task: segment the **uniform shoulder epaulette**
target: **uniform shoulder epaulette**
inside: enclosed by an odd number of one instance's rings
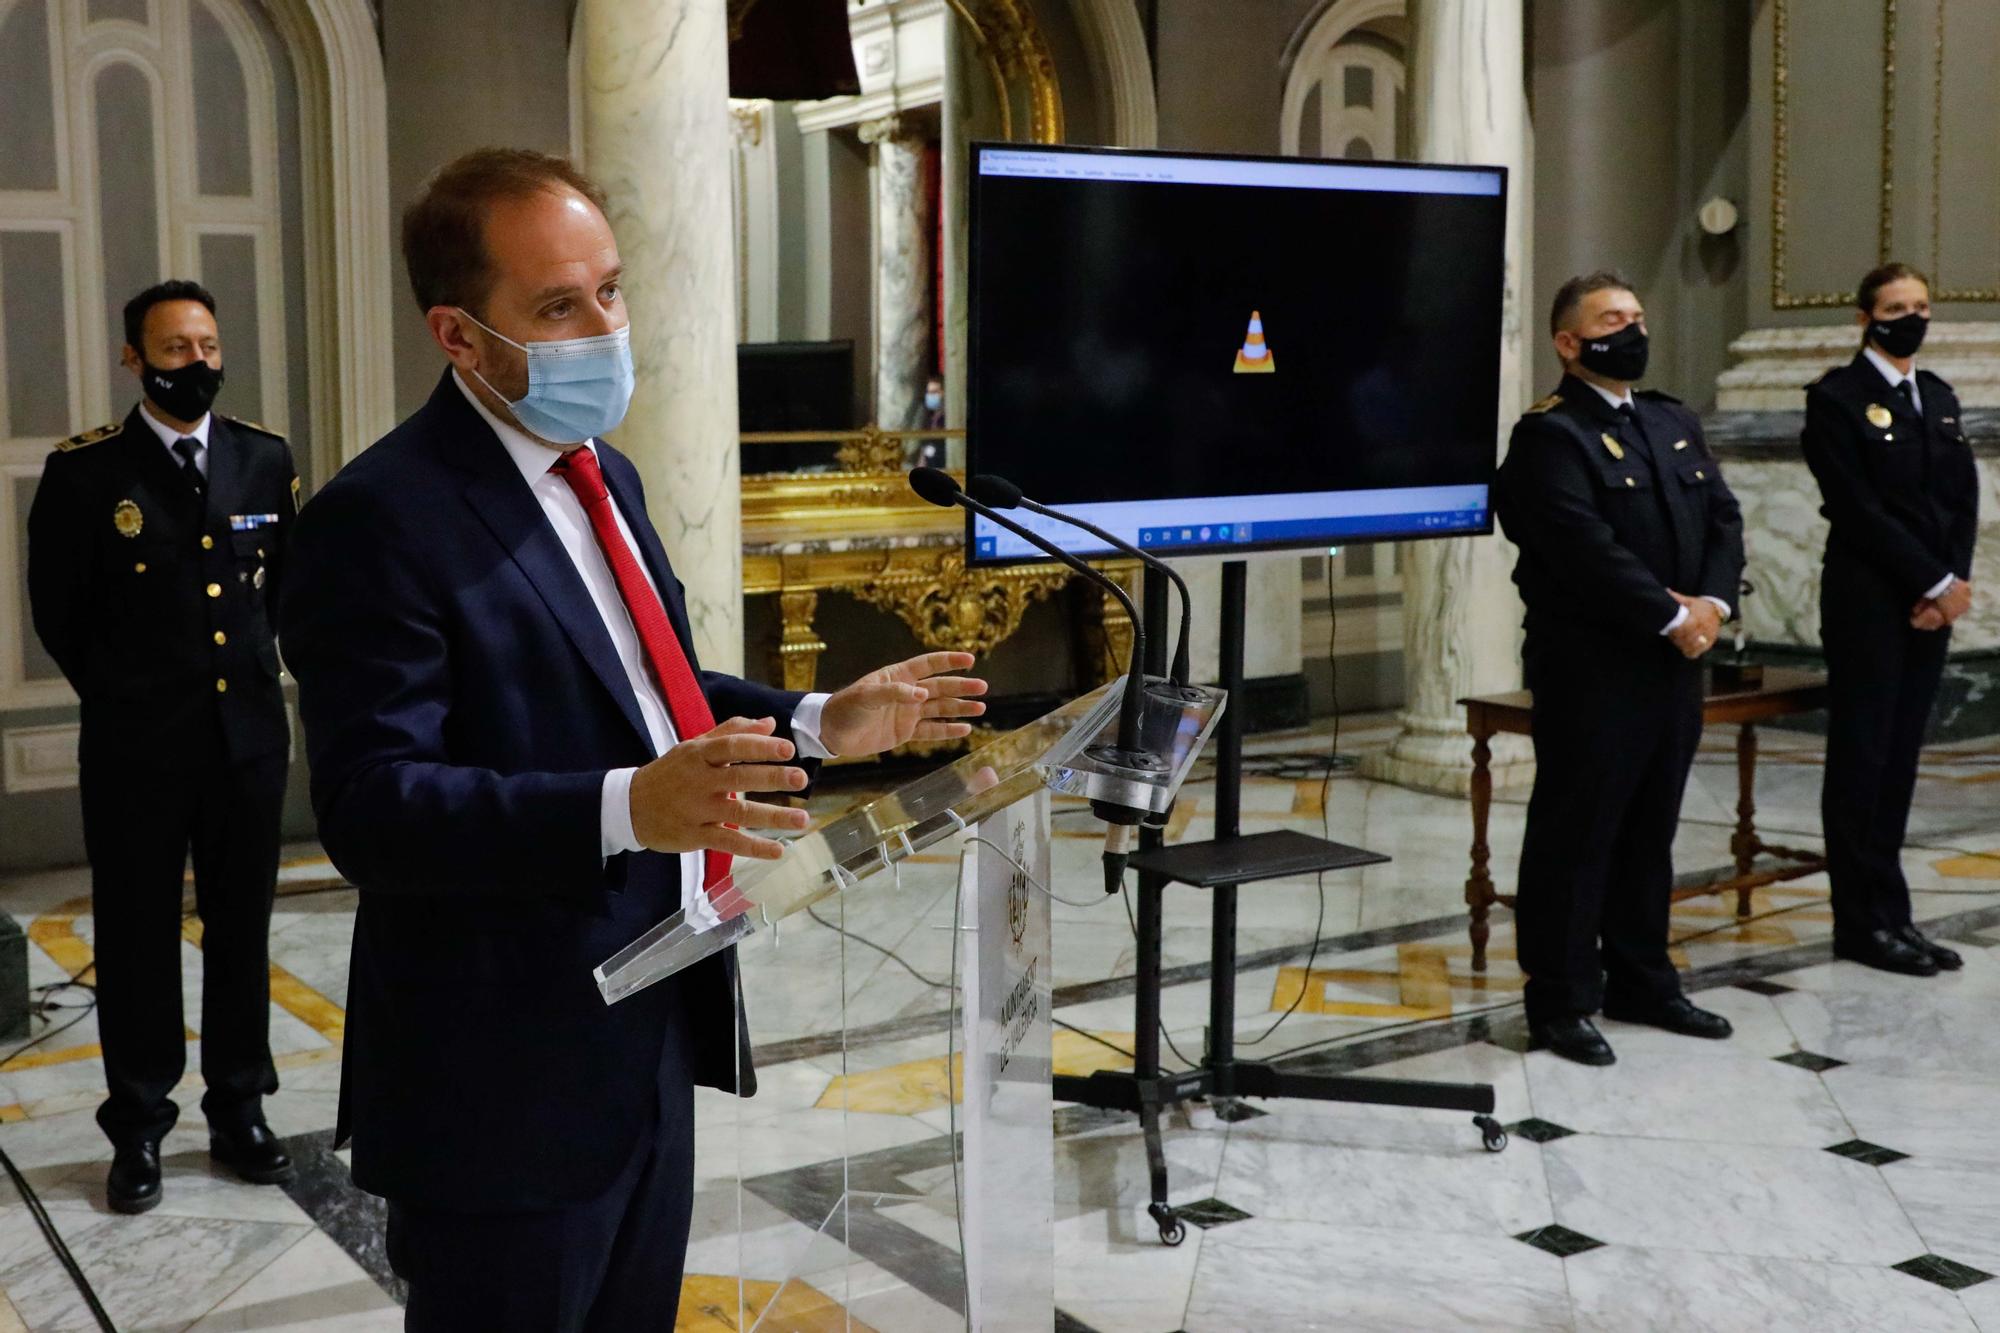
[[[1524,411],[1524,415],[1533,415],[1546,413],[1562,403],[1563,399],[1560,394],[1551,394],[1527,407]]]
[[[257,422],[220,413],[216,413],[219,417],[233,426],[242,428],[266,435],[282,441],[287,438],[283,433]]]
[[[1672,395],[1658,389],[1644,389],[1636,391],[1635,396],[1652,400],[1680,405],[1682,401]]]
[[[119,435],[123,429],[123,422],[114,422],[67,438],[56,443],[55,449],[60,452],[68,452],[88,446]]]

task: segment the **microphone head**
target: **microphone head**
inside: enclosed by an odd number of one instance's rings
[[[993,474],[981,474],[969,480],[966,490],[973,498],[992,508],[1009,509],[1016,507],[1022,502],[1023,494],[1021,488],[1004,478]]]
[[[961,493],[961,486],[946,472],[935,467],[922,466],[910,470],[909,483],[914,493],[928,502],[941,507],[952,507]]]

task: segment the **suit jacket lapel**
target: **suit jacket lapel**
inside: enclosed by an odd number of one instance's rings
[[[447,372],[425,409],[444,417],[440,432],[454,461],[473,474],[463,493],[468,504],[518,566],[650,754],[652,742],[621,661],[583,581],[532,492],[494,434],[464,400]]]

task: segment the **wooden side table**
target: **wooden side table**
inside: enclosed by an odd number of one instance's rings
[[[1803,670],[1767,667],[1759,687],[1706,696],[1703,712],[1704,725],[1737,725],[1738,819],[1731,841],[1735,874],[1707,884],[1675,889],[1675,899],[1736,891],[1738,916],[1748,917],[1754,889],[1816,873],[1827,865],[1822,854],[1765,843],[1754,829],[1754,788],[1757,753],[1756,724],[1776,718],[1825,708],[1828,688],[1824,675]],[[1462,699],[1473,744],[1474,769],[1470,789],[1473,830],[1470,874],[1465,886],[1473,971],[1485,972],[1490,908],[1497,901],[1513,907],[1515,896],[1497,892],[1490,874],[1489,821],[1492,798],[1490,738],[1499,733],[1531,735],[1533,696],[1526,690]],[[1791,864],[1759,872],[1753,867],[1759,854],[1778,857]]]

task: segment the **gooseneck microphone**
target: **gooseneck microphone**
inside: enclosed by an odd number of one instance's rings
[[[908,474],[911,488],[920,498],[940,507],[962,507],[1008,530],[1113,595],[1130,618],[1134,628],[1132,649],[1121,704],[1115,746],[1094,745],[1086,751],[1095,761],[1130,770],[1163,774],[1168,766],[1162,757],[1141,748],[1140,715],[1145,686],[1143,671],[1145,637],[1143,620],[1128,594],[1118,583],[1041,535],[994,511],[991,507],[967,494],[950,474],[933,467],[917,467]],[[1108,826],[1103,862],[1106,893],[1116,893],[1121,886],[1133,831],[1146,814],[1138,808],[1092,799],[1091,808]]]
[[[995,509],[1024,508],[1032,512],[1079,528],[1114,548],[1161,572],[1178,588],[1182,610],[1176,649],[1168,676],[1174,686],[1186,686],[1189,679],[1189,636],[1191,620],[1191,599],[1189,590],[1181,575],[1164,561],[1086,520],[1026,497],[1019,486],[995,474],[982,474],[969,479],[966,490],[973,498]]]

